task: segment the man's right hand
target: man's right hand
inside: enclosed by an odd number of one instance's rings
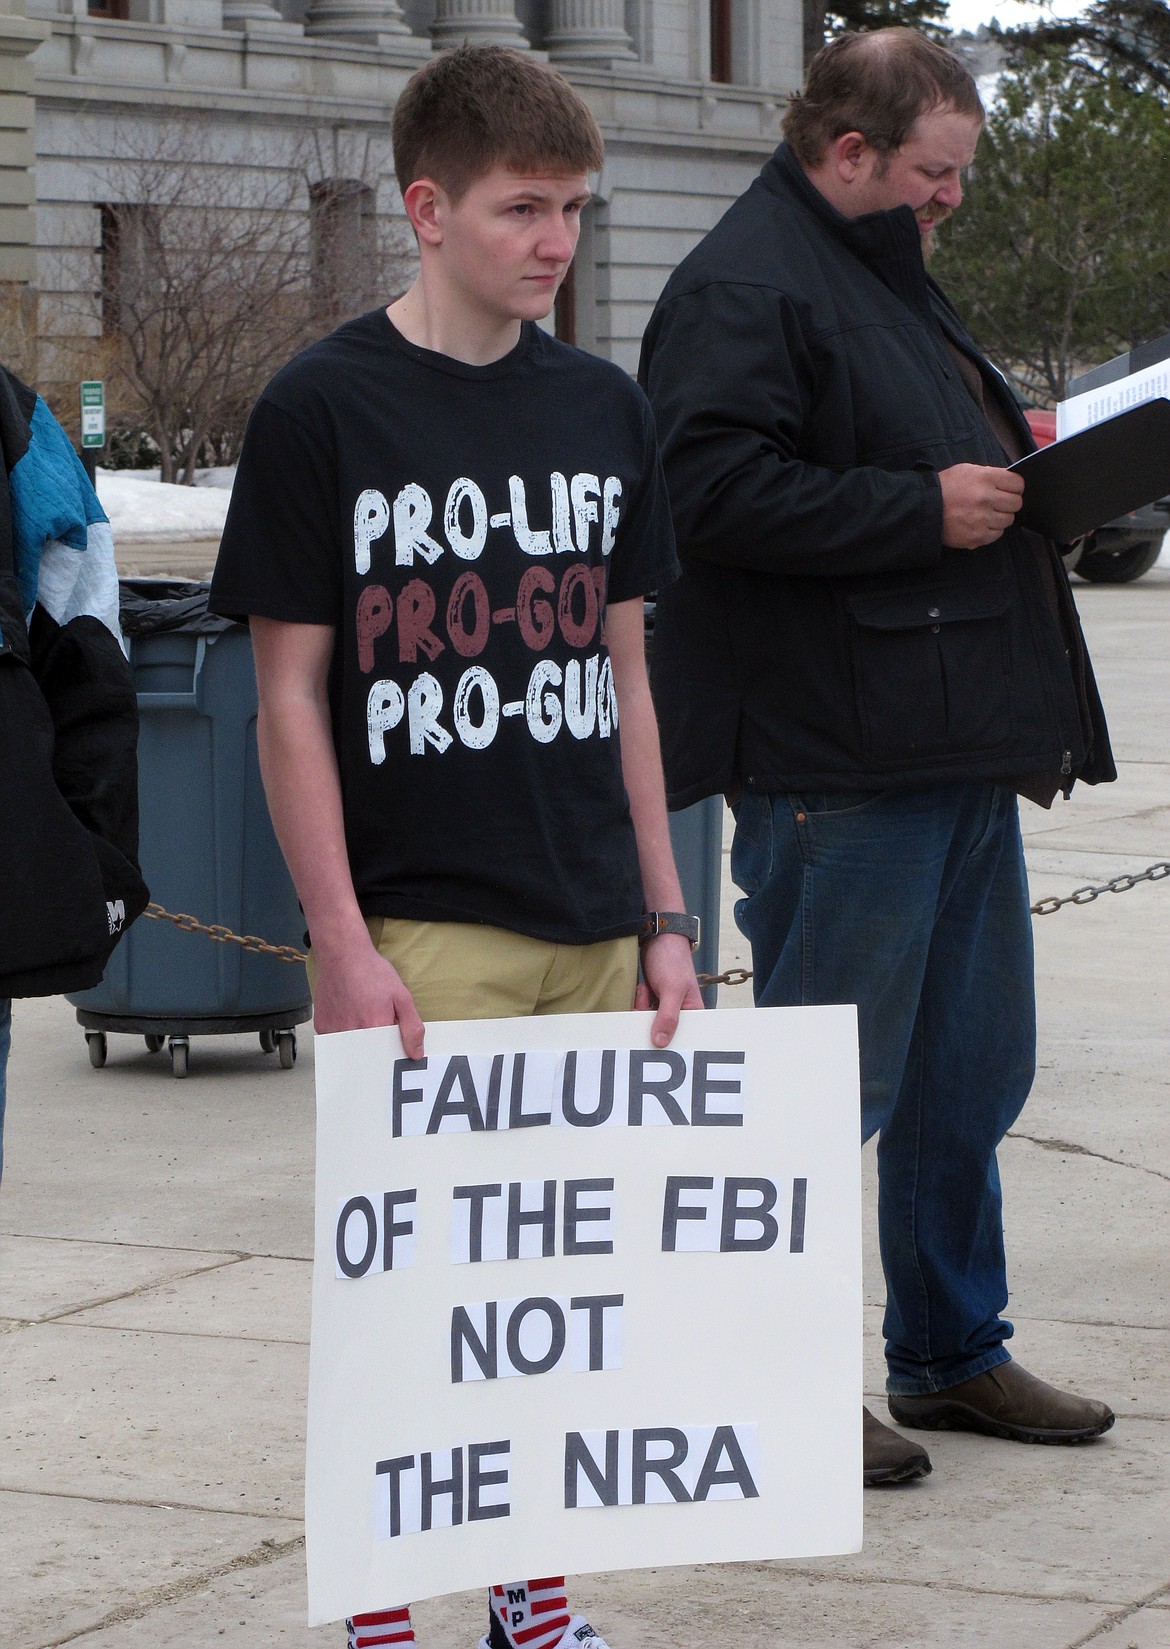
[[[424,1026],[411,994],[395,968],[371,945],[355,954],[351,950],[337,957],[318,955],[314,994],[314,1028],[319,1034],[397,1024],[407,1058],[422,1058],[424,1042]]]
[[[982,547],[996,541],[1011,524],[1022,502],[1024,490],[1023,478],[1007,469],[971,464],[960,464],[938,473],[943,499],[943,544],[949,548],[972,549]]]

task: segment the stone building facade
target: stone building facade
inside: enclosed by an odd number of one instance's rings
[[[35,117],[32,54],[47,34],[49,29],[22,16],[19,0],[0,0],[0,283],[30,283],[35,276],[35,230],[33,185],[35,156],[33,132]]]
[[[102,214],[133,200],[144,166],[183,167],[208,179],[248,175],[252,190],[282,189],[292,231],[316,238],[327,281],[331,251],[343,242],[375,258],[404,226],[388,138],[389,113],[406,79],[432,51],[462,40],[502,42],[538,53],[563,70],[589,101],[606,136],[606,162],[584,222],[573,287],[561,304],[557,328],[577,342],[633,369],[643,326],[669,271],[748,182],[777,141],[783,103],[801,76],[801,11],[795,0],[23,0],[0,0],[0,279],[36,284],[41,338],[100,336],[109,251]],[[377,298],[389,296],[376,270],[369,282]]]

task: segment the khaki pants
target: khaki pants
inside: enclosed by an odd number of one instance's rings
[[[474,924],[419,921],[367,916],[366,924],[374,945],[396,968],[411,993],[423,1022],[456,1019],[498,1018],[567,1013],[628,1011],[633,1007],[639,960],[636,936],[582,945],[556,944],[498,928]],[[315,963],[310,951],[308,968],[311,989],[315,982]]]
[[[638,946],[636,936],[578,946],[555,944],[489,926],[367,917],[366,924],[375,947],[394,965],[410,991],[423,1022],[451,1019],[504,1018],[544,1014],[626,1011],[633,1006],[638,967]],[[315,984],[315,960],[310,950],[307,967],[311,989]],[[370,1616],[353,1617],[357,1624],[369,1622]],[[349,1642],[357,1640],[351,1621]]]

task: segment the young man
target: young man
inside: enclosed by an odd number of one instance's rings
[[[397,1023],[408,1056],[422,1054],[425,1020],[656,1007],[653,1042],[667,1044],[682,1009],[701,1005],[669,839],[656,728],[644,669],[642,597],[676,575],[672,534],[648,406],[621,370],[557,343],[533,324],[548,314],[573,255],[590,172],[602,164],[601,136],[586,105],[557,74],[501,47],[465,48],[432,60],[404,89],[392,128],[397,173],[419,248],[419,277],[401,300],[346,325],[281,371],[254,409],[211,595],[218,611],[250,616],[260,694],[259,751],[273,820],[303,905],[311,937],[316,1029],[326,1032]],[[493,1588],[488,1630],[492,1649],[544,1649],[593,1635],[554,1578]],[[351,1621],[351,1644],[410,1643],[409,1612],[398,1608]]]

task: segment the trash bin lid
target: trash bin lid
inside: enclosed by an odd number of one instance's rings
[[[218,634],[233,626],[233,621],[208,612],[209,582],[168,579],[139,579],[123,578],[119,580],[121,629],[128,638],[167,632]]]

